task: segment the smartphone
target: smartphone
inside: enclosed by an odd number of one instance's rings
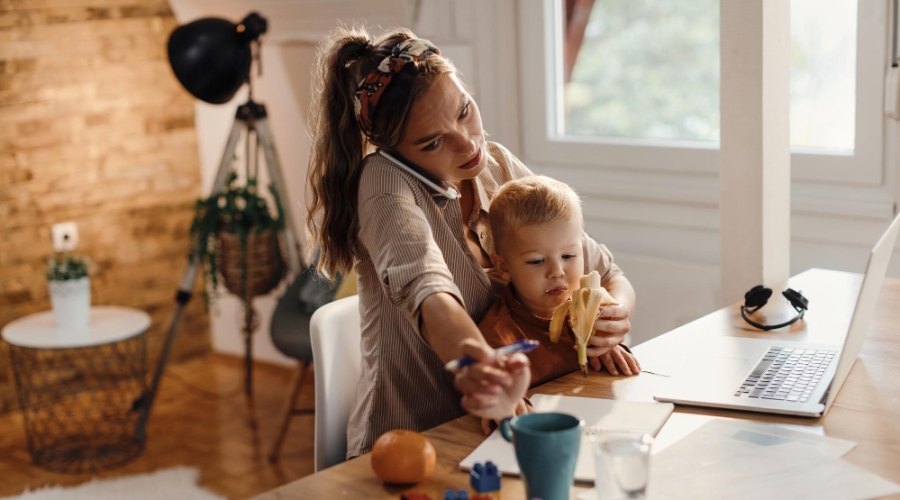
[[[451,200],[455,200],[459,198],[460,194],[452,185],[449,190],[440,186],[440,181],[432,175],[417,165],[404,158],[401,160],[389,154],[383,150],[379,149],[378,153],[385,158],[403,170],[409,173],[418,179],[426,185],[443,196]]]

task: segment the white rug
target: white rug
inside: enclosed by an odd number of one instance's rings
[[[52,486],[33,491],[28,491],[18,496],[5,498],[0,500],[145,500],[226,500],[225,498],[198,486],[199,472],[196,468],[177,467],[145,474],[141,474],[106,480],[96,480],[73,487]]]

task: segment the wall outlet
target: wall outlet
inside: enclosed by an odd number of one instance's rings
[[[78,241],[78,231],[76,223],[72,221],[54,224],[51,229],[54,251],[61,252],[71,251],[76,248]]]

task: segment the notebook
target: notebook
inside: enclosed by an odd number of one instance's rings
[[[617,401],[604,399],[540,394],[530,398],[536,412],[557,412],[570,414],[581,418],[585,423],[585,428],[594,433],[625,431],[646,433],[655,436],[673,411],[675,405],[668,403]],[[502,438],[500,431],[496,430],[459,464],[461,470],[471,470],[475,463],[483,463],[489,460],[493,462],[504,475],[520,475],[513,445]],[[593,455],[588,435],[586,431],[581,443],[574,476],[575,481],[593,483],[595,475]]]

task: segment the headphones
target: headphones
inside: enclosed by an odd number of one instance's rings
[[[765,325],[755,322],[748,317],[748,314],[753,314],[764,306],[773,293],[771,289],[767,288],[762,285],[758,285],[749,290],[745,295],[745,303],[741,307],[741,314],[744,320],[751,325],[759,329],[766,331],[778,329],[789,325],[797,321],[803,317],[808,308],[809,300],[800,293],[790,288],[783,291],[782,295],[787,299],[798,314],[793,318],[786,322],[774,325]]]

